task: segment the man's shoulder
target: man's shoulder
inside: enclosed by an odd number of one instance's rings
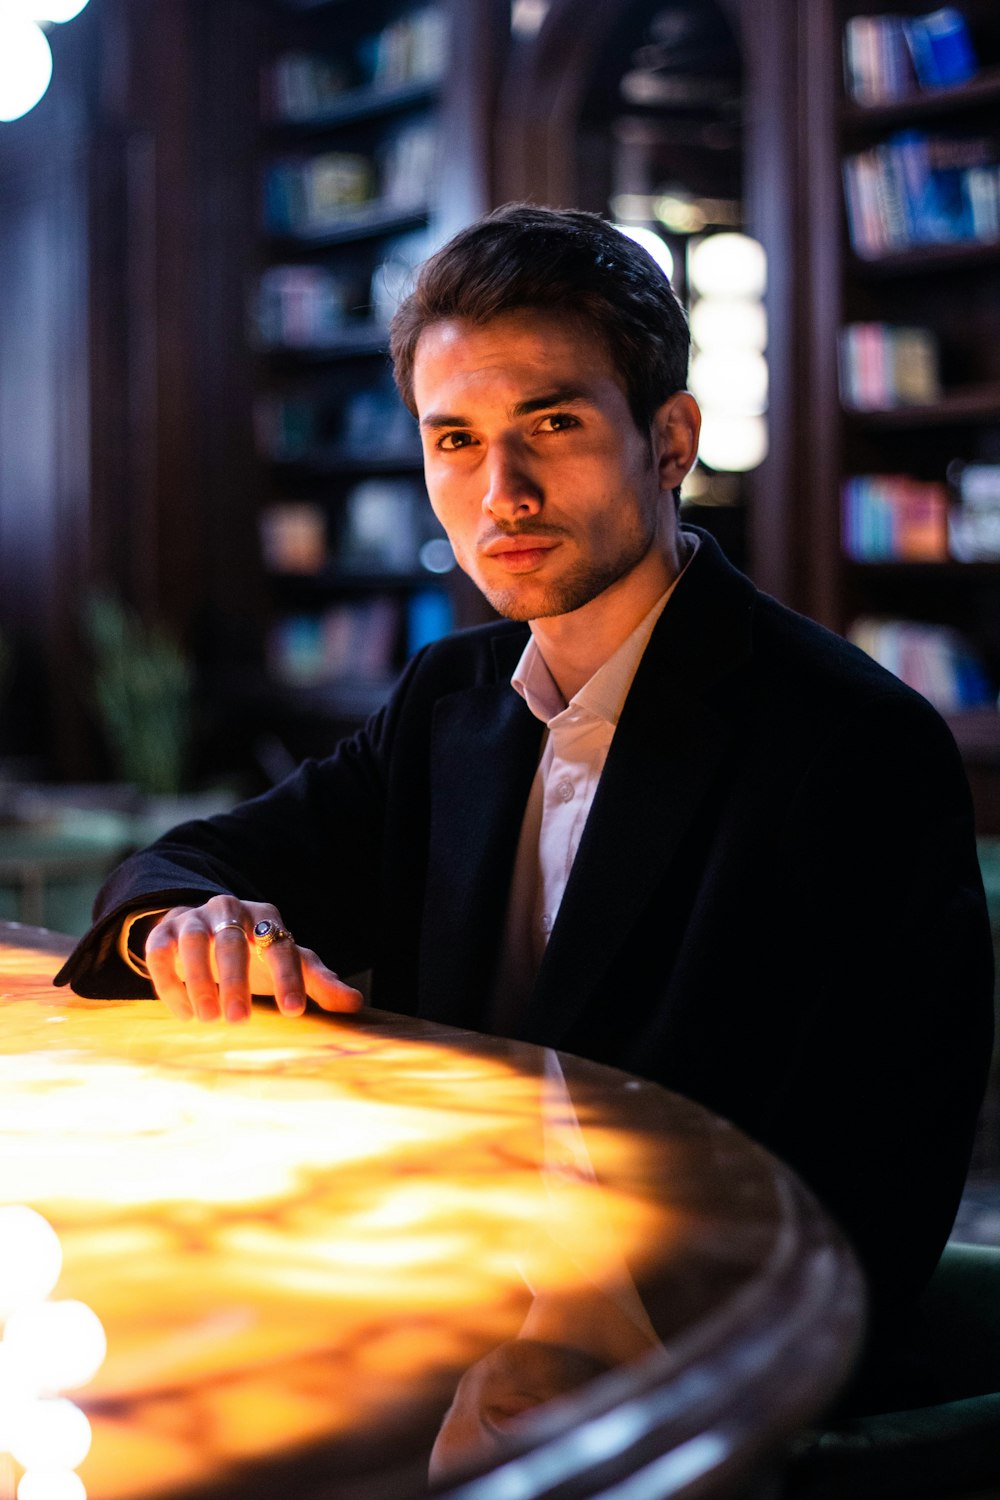
[[[834,730],[876,722],[895,726],[903,733],[929,734],[943,744],[950,740],[950,731],[931,703],[849,640],[765,594],[758,594],[755,612],[754,651],[756,674],[763,695],[774,698],[780,696],[795,718]]]
[[[678,590],[676,624],[685,641],[655,657],[667,671],[676,668],[679,653],[690,653],[703,679],[742,700],[746,691],[762,712],[806,733],[875,713],[877,717],[944,726],[932,705],[850,641],[758,589],[751,579],[730,564],[712,537],[699,532],[700,545],[685,588]],[[667,639],[674,627],[675,604],[672,600],[664,614],[660,633]]]

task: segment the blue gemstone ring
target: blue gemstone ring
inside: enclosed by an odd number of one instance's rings
[[[262,920],[253,927],[253,939],[255,946],[259,952],[263,952],[275,942],[285,940],[294,941],[291,933],[279,924],[269,920]]]

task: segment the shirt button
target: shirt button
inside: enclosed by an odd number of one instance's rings
[[[543,913],[541,917],[541,926],[543,931],[547,934],[551,932],[552,926],[553,924],[551,915],[547,913]]]
[[[563,779],[557,785],[555,789],[558,800],[564,803],[568,802],[573,799],[575,794],[573,785],[569,780]]]

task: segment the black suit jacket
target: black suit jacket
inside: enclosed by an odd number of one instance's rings
[[[926,1282],[947,1236],[962,1189],[992,1044],[992,955],[967,787],[951,734],[928,704],[848,644],[758,592],[706,536],[659,621],[627,699],[519,1036],[637,1072],[708,1105],[792,1164],[848,1231],[870,1276],[877,1311],[905,1306]],[[96,922],[61,974],[82,995],[142,994],[144,987],[113,952],[121,913],[148,900],[199,902],[218,890],[275,903],[297,938],[344,974],[372,967],[376,1005],[483,1030],[520,820],[539,752],[540,726],[508,684],[527,627],[501,622],[439,642],[412,661],[389,705],[327,761],[308,763],[280,787],[222,817],[181,827],[118,869],[99,897]]]

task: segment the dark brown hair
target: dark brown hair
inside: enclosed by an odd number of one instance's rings
[[[599,338],[622,382],[638,429],[646,434],[658,407],[686,383],[690,339],[686,319],[667,277],[646,251],[599,215],[581,211],[561,211],[524,204],[508,204],[466,228],[423,264],[412,293],[402,302],[391,323],[390,346],[396,382],[406,406],[415,414],[413,372],[416,346],[425,328],[442,319],[461,318],[482,325],[503,314],[528,309],[574,315]]]

